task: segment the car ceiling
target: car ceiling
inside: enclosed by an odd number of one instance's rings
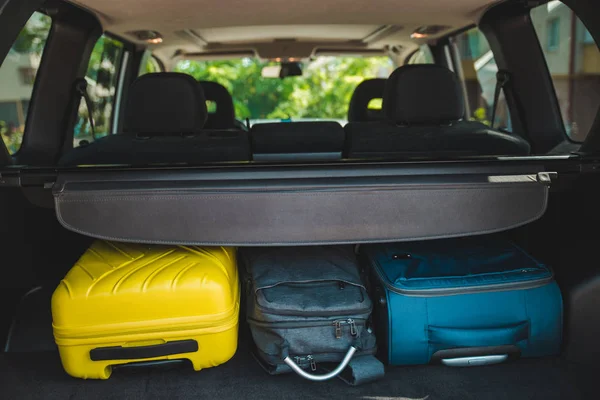
[[[105,30],[133,41],[141,43],[131,32],[142,30],[155,30],[163,36],[163,42],[149,47],[164,60],[173,58],[175,54],[214,57],[226,57],[229,53],[234,54],[240,50],[252,50],[261,58],[305,56],[315,49],[333,49],[337,52],[360,53],[362,48],[370,51],[390,48],[403,53],[414,51],[425,39],[416,40],[410,38],[411,33],[419,27],[429,25],[441,25],[449,27],[437,36],[476,23],[484,11],[498,1],[490,0],[303,0],[295,2],[276,0],[78,0],[74,3],[93,12],[100,20]]]

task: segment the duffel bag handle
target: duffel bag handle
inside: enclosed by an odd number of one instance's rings
[[[322,375],[312,374],[307,372],[296,364],[290,357],[289,355],[284,358],[284,362],[295,372],[299,375],[309,380],[316,381],[325,381],[335,377],[338,375],[347,367],[356,351],[357,351],[357,347],[351,346],[350,347],[340,364],[336,368],[330,372]]]

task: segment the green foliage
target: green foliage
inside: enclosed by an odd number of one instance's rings
[[[383,99],[379,98],[375,98],[370,100],[367,107],[368,109],[377,110],[381,110],[383,105]]]
[[[161,71],[160,67],[157,62],[148,50],[146,54],[142,60],[142,65],[140,70],[139,75],[140,76],[150,73],[156,73]]]
[[[86,79],[88,82],[88,93],[94,104],[94,111],[93,115],[95,126],[96,137],[106,136],[111,130],[110,126],[118,73],[117,68],[120,62],[120,58],[123,52],[123,44],[118,40],[102,35],[95,44],[91,54],[86,75]],[[84,101],[82,100],[79,107],[78,120],[75,126],[74,136],[77,141],[81,139],[91,140],[91,130],[89,124],[88,111]]]
[[[489,126],[491,126],[491,122],[487,119],[487,111],[484,107],[480,107],[473,112],[473,116],[469,120],[473,121],[477,121]]]
[[[362,80],[390,73],[393,67],[391,59],[383,57],[362,58],[358,57],[320,57],[304,66],[303,77],[290,77],[283,79],[261,77],[262,68],[273,63],[251,59],[203,62],[185,60],[177,64],[175,71],[189,74],[198,80],[204,80],[217,82],[225,86],[233,96],[237,118],[261,119],[266,118],[329,118],[342,119],[346,118],[350,98],[355,88]]]
[[[0,135],[6,146],[6,147],[10,154],[15,154],[19,149],[21,145],[23,136],[23,132],[21,128],[12,126],[4,121],[0,121]]]
[[[22,54],[29,54],[33,53],[39,55],[42,53],[49,33],[52,21],[50,17],[38,12],[35,12],[24,26],[12,47],[11,50]]]

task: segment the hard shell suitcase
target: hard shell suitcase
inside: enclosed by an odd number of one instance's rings
[[[235,249],[222,247],[206,248],[191,246],[159,246],[127,244],[97,240],[83,255],[58,286],[52,297],[53,331],[64,369],[73,377],[106,379],[111,375],[112,367],[121,364],[166,360],[189,359],[196,370],[219,365],[230,359],[235,353],[237,346],[240,291]]]
[[[310,380],[321,381],[332,378],[344,371],[344,380],[351,384],[360,384],[383,376],[383,366],[373,355],[376,350],[375,335],[371,332],[369,319],[372,309],[372,304],[362,280],[357,260],[351,246],[290,247],[242,249],[240,257],[248,272],[246,292],[247,304],[247,319],[256,348],[255,355],[269,373],[278,374],[293,371]],[[322,374],[315,372],[324,364],[330,364],[328,373]]]
[[[560,352],[562,329],[562,297],[551,270],[514,245],[494,238],[478,237],[431,241],[361,246],[362,259],[371,269],[371,281],[377,306],[374,312],[381,358],[393,365],[425,364],[431,361],[440,361],[446,365],[461,366],[492,364],[517,356],[530,357],[555,355]]]

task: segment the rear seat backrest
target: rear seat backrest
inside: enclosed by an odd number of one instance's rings
[[[338,160],[342,158],[345,139],[345,132],[339,123],[331,121],[314,122],[265,123],[253,125],[250,132],[253,157],[254,161],[282,161],[291,160],[298,161],[321,160]]]
[[[124,114],[124,133],[106,136],[86,145],[71,150],[61,158],[58,165],[105,164],[129,164],[133,165],[216,162],[225,161],[246,161],[250,159],[250,145],[247,133],[237,130],[203,130],[207,117],[206,99],[199,83],[189,75],[178,73],[156,73],[144,75],[135,80],[130,88]]]
[[[212,113],[208,113],[208,117],[204,127],[206,129],[233,129],[235,126],[235,114],[234,105],[232,97],[226,88],[222,85],[218,83],[209,81],[198,81],[204,93],[206,100],[214,102],[216,105],[216,112]]]
[[[388,79],[384,90],[383,107],[385,122],[348,123],[345,127],[347,138],[347,158],[384,157],[442,157],[488,155],[528,155],[530,150],[529,144],[519,136],[496,131],[479,122],[463,120],[465,111],[461,84],[455,74],[446,68],[435,65],[409,65],[398,68]]]
[[[386,79],[380,78],[376,78],[374,79],[369,79],[362,82],[357,86],[352,95],[349,106],[348,115],[348,122],[358,122],[379,121],[384,119],[383,110],[369,109],[369,103],[374,99],[383,99],[386,81]]]

